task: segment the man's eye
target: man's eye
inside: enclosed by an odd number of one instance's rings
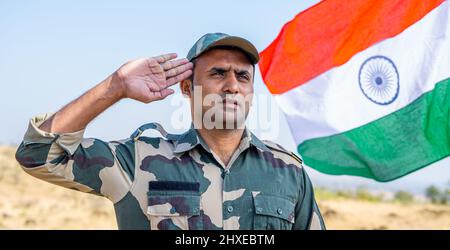
[[[223,76],[224,74],[224,72],[216,72],[218,71],[214,72],[213,71],[212,76]]]
[[[249,80],[249,76],[245,74],[240,75],[238,76],[240,79]]]

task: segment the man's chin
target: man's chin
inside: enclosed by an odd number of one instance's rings
[[[231,107],[233,105],[227,105],[231,108],[216,107],[209,109],[201,115],[202,124],[202,128],[209,130],[216,129],[223,129],[232,130],[241,129],[245,128],[245,124],[246,116],[245,112],[240,107],[234,108]]]
[[[220,119],[213,121],[204,123],[204,128],[212,130],[213,129],[220,129],[229,130],[244,129],[245,127],[245,118],[241,119],[235,119]]]

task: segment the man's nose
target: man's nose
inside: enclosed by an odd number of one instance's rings
[[[223,91],[226,93],[236,94],[239,93],[239,82],[235,74],[230,74],[230,76],[226,79],[226,83],[225,83]]]

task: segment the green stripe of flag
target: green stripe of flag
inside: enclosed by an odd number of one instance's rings
[[[336,135],[308,140],[298,146],[298,151],[302,156],[306,165],[325,173],[338,175],[342,174],[362,176],[381,181],[388,181],[398,178],[450,155],[450,78],[435,85],[433,90],[425,93],[407,106],[397,111],[363,126]]]

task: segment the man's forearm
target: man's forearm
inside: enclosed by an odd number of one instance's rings
[[[171,60],[178,56],[174,53],[167,54],[148,58],[142,58],[130,61],[121,66],[117,71],[93,88],[55,113],[52,117],[43,123],[39,128],[47,132],[60,133],[66,133],[75,132],[83,129],[97,116],[122,98],[129,98],[146,103],[161,100],[174,93],[173,89],[167,89],[172,85],[189,78],[192,73],[193,64],[186,59]]]
[[[92,120],[109,107],[118,101],[123,97],[123,90],[118,82],[120,80],[117,76],[117,74],[113,74],[93,88],[88,91],[78,98],[71,102],[56,113],[39,127],[41,129],[48,132],[63,133],[75,132],[84,129]]]

